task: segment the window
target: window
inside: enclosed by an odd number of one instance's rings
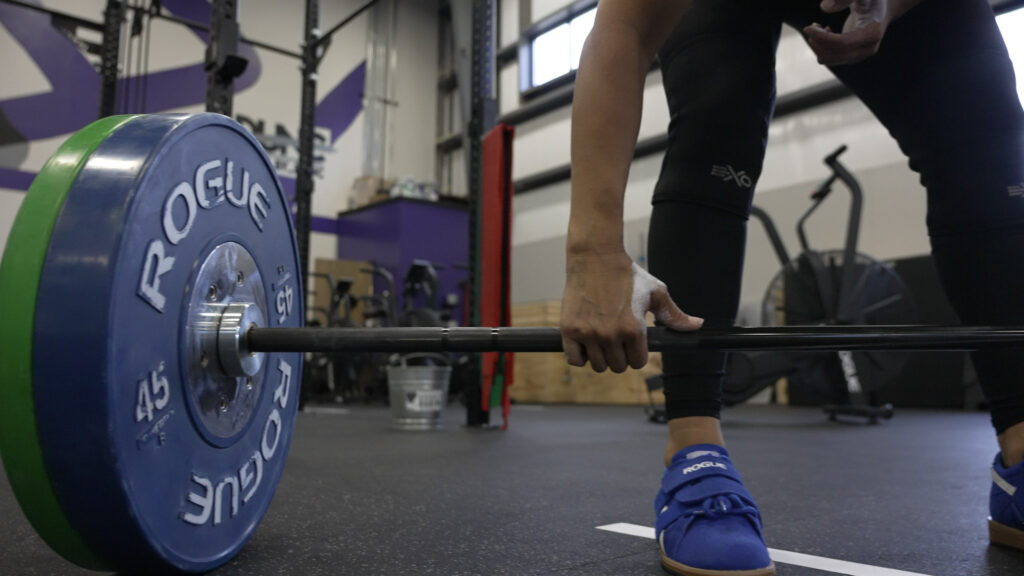
[[[572,13],[558,25],[539,34],[530,43],[530,74],[527,85],[521,87],[526,91],[542,86],[560,78],[577,69],[584,43],[594,24],[596,9],[592,7],[583,12]],[[997,21],[1014,63],[1018,85],[1018,91],[1024,104],[1024,7],[999,15]]]
[[[531,85],[535,87],[544,84],[569,72],[571,68],[571,61],[570,24],[563,24],[538,36],[532,43],[532,69],[533,73]]]
[[[997,23],[1001,31],[1014,65],[1017,81],[1018,94],[1024,104],[1024,7],[1001,15],[997,17]]]
[[[574,70],[578,68],[584,43],[594,25],[596,9],[592,9],[572,19],[570,26],[570,39],[571,59],[572,69]]]
[[[572,16],[566,21],[536,36],[530,44],[530,57],[531,71],[530,82],[526,89],[536,88],[564,76],[577,69],[584,43],[594,24],[596,8],[592,8],[584,12]]]

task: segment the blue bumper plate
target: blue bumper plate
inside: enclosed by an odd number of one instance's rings
[[[301,372],[302,354],[266,354],[257,374],[239,379],[216,374],[219,359],[196,346],[196,319],[234,301],[248,300],[259,306],[268,326],[299,327],[302,321],[302,289],[290,210],[270,162],[257,141],[235,122],[215,114],[142,116],[129,120],[95,149],[72,186],[54,228],[40,280],[33,349],[34,395],[40,444],[58,503],[90,548],[118,570],[142,573],[168,569],[192,572],[211,570],[232,558],[251,537],[270,504],[283,469],[293,432]]]

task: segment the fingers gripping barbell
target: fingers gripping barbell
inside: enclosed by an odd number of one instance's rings
[[[30,188],[10,233],[0,270],[0,452],[16,498],[37,532],[58,554],[83,567],[147,573],[160,570],[207,571],[231,559],[251,536],[268,507],[281,474],[294,427],[303,351],[559,351],[562,339],[556,328],[302,329],[303,295],[289,206],[269,159],[254,138],[229,118],[204,114],[118,117],[101,120],[73,135],[44,167]],[[1024,328],[874,326],[711,330],[682,334],[654,328],[647,333],[651,350],[894,349],[959,349],[1024,345]]]

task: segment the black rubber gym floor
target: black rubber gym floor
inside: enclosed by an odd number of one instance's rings
[[[464,418],[459,407],[449,407],[449,427],[441,432],[417,433],[392,431],[386,409],[357,407],[342,413],[300,413],[288,464],[273,505],[254,538],[238,557],[214,574],[391,575],[659,575],[657,545],[653,539],[596,529],[613,523],[653,526],[653,497],[660,480],[665,427],[647,423],[640,408],[548,407],[515,406],[509,431],[464,431],[455,424]],[[869,574],[897,576],[902,574],[1019,576],[1024,573],[1024,553],[988,547],[985,521],[994,438],[984,413],[899,411],[893,420],[877,426],[829,423],[817,410],[776,407],[744,407],[728,410],[723,417],[729,448],[763,512],[770,548],[811,555],[810,564],[825,568],[830,558],[864,566],[834,565],[830,572],[777,561],[778,575]],[[0,487],[0,574],[83,574],[51,553],[26,523],[5,480]]]

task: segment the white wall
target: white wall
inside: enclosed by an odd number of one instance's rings
[[[927,253],[928,245],[924,224],[925,210],[924,193],[892,138],[863,105],[852,98],[774,121],[770,130],[770,141],[755,203],[771,213],[793,253],[799,251],[792,225],[808,204],[807,197],[818,180],[828,175],[821,159],[842,143],[850,145],[850,151],[842,158],[861,180],[866,195],[861,234],[861,250],[881,259]],[[552,250],[562,250],[569,213],[569,183],[565,182],[514,197],[513,270],[512,294],[514,302],[559,298],[564,284],[564,258],[551,258]],[[517,127],[513,165],[515,180],[569,162],[570,108],[562,109]],[[626,248],[637,261],[645,257],[646,227],[651,212],[650,197],[658,176],[662,159],[660,154],[637,160],[631,167],[625,199]],[[786,28],[777,55],[778,88],[781,95],[830,80],[833,76],[818,63],[799,35]],[[759,301],[779,265],[758,224],[751,223],[742,297],[745,301]],[[818,248],[841,246],[847,202],[838,196],[821,209],[807,230]],[[640,132],[641,139],[665,133],[669,118],[659,73],[649,75],[644,94],[644,111]],[[564,0],[532,0],[532,21],[537,21],[567,4]],[[519,106],[517,93],[503,85],[501,111],[506,112]],[[512,66],[501,73],[503,78],[515,78]]]
[[[433,180],[435,159],[438,67],[438,0],[399,0],[398,7],[395,88],[397,105],[394,111],[393,155],[388,165],[388,177],[410,176],[420,180]]]
[[[520,13],[519,8],[519,4],[520,0],[498,0],[499,4],[499,21],[500,23],[498,47],[504,47],[518,42],[520,33],[519,26]]]
[[[530,13],[532,22],[537,22],[549,16],[554,12],[570,4],[565,0],[529,0],[530,4]]]
[[[24,195],[23,193],[0,189],[0,232],[0,252],[1,254],[6,244],[7,236],[13,224],[14,218],[21,204]]]
[[[426,180],[433,178],[437,72],[437,0],[397,0],[399,9],[396,59],[395,114],[396,132],[387,176],[407,175]],[[256,49],[262,71],[256,84],[235,94],[235,113],[265,124],[267,133],[273,134],[278,126],[294,138],[298,137],[300,89],[299,61],[262,49]],[[313,214],[320,217],[334,218],[339,210],[347,209],[351,183],[362,172],[363,142],[362,112],[328,150],[322,151],[325,159],[313,199]],[[268,0],[246,0],[239,5],[242,35],[297,52],[303,36],[303,11],[300,3]],[[0,26],[0,92],[0,100],[49,92],[54,89],[30,55],[4,26]],[[365,13],[334,36],[320,68],[318,98],[323,99],[365,61],[368,17]],[[179,25],[155,20],[152,26],[150,73],[203,63],[205,45],[196,35]],[[36,173],[76,127],[54,137],[0,147],[0,167],[30,173]],[[45,7],[101,22],[105,0],[42,0]],[[0,251],[4,246],[14,216],[24,192],[0,188]],[[326,30],[363,4],[363,0],[330,0],[322,2],[321,29]],[[312,258],[334,258],[337,250],[333,237],[315,234],[312,243]],[[174,111],[199,112],[204,108],[201,101]],[[297,158],[297,149],[288,152],[290,159]],[[294,176],[286,168],[281,176]],[[322,126],[317,133],[328,134]]]

